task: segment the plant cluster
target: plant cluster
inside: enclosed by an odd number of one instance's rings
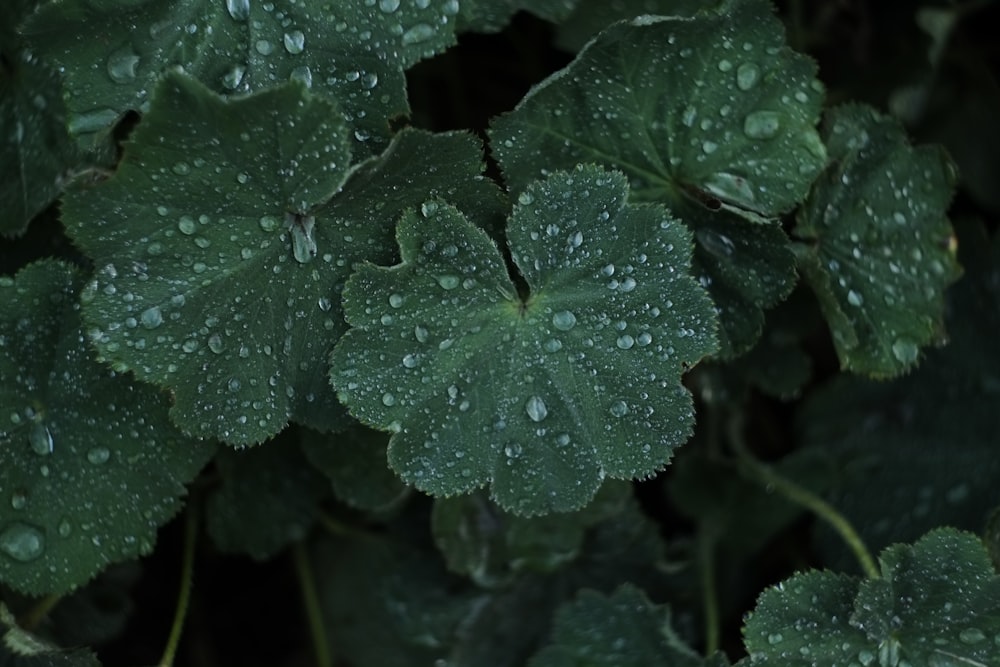
[[[1,204],[0,310],[0,665],[150,664],[166,644],[160,664],[267,664],[370,666],[1000,667],[1000,539],[996,332],[1000,329],[1000,247],[983,220],[996,212],[997,134],[988,111],[1000,103],[958,74],[981,73],[974,38],[980,3],[905,10],[907,71],[870,65],[892,83],[879,98],[842,73],[834,48],[873,46],[837,37],[844,24],[898,25],[898,10],[861,3],[858,17],[831,2],[788,2],[779,15],[767,0],[17,0],[0,7]],[[476,84],[456,56],[506,40],[522,55],[511,86],[517,105],[486,105],[484,89],[506,87],[497,69]],[[947,144],[913,145],[906,127]],[[161,609],[180,590],[173,623]]]

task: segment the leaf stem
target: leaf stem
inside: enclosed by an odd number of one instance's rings
[[[193,578],[193,571],[198,524],[197,503],[190,503],[185,513],[181,581],[175,615],[168,640],[159,663],[159,667],[172,667],[180,640],[190,600]]]
[[[293,553],[295,568],[302,594],[302,599],[306,614],[313,645],[317,667],[332,667],[333,663],[325,629],[321,606],[316,593],[316,588],[307,553],[301,541],[294,544]]]
[[[706,526],[702,525],[699,529],[697,538],[698,548],[698,557],[704,610],[705,636],[705,654],[707,658],[719,651],[720,635],[720,626],[714,550],[715,538]]]
[[[879,568],[860,536],[845,516],[830,504],[817,495],[782,475],[771,466],[756,459],[747,447],[742,435],[742,421],[734,417],[730,424],[729,440],[739,462],[741,469],[767,488],[775,489],[789,500],[807,509],[829,524],[839,535],[854,554],[863,572],[872,579],[880,578]]]
[[[22,618],[18,620],[18,624],[23,630],[31,632],[35,630],[42,621],[58,603],[61,599],[61,595],[50,594],[40,599]]]

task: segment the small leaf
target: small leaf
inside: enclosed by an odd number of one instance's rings
[[[557,45],[564,50],[571,52],[577,52],[598,33],[616,21],[634,18],[643,15],[652,15],[690,17],[700,12],[718,11],[721,5],[728,4],[728,0],[579,0],[572,13],[557,25]]]
[[[528,664],[529,667],[704,667],[729,665],[722,655],[710,661],[698,655],[679,638],[671,627],[669,610],[651,603],[638,588],[625,584],[608,596],[589,590],[582,591],[573,602],[564,604],[556,615],[552,644],[533,657]]]
[[[389,435],[357,425],[338,433],[322,434],[306,430],[302,434],[302,446],[307,459],[331,481],[334,492],[340,500],[348,505],[362,510],[374,512],[385,511],[405,497],[408,489],[388,466],[386,455]]]
[[[911,148],[899,123],[864,106],[847,106],[832,110],[823,125],[832,163],[799,213],[795,234],[811,244],[799,247],[800,265],[820,300],[843,368],[875,377],[894,376],[912,367],[918,360],[920,347],[943,338],[943,290],[960,276],[953,233],[944,213],[951,199],[955,174],[950,161],[939,147]]]
[[[365,0],[343,0],[323,6],[286,0],[265,3],[254,0],[176,0],[132,3],[128,8],[114,1],[68,0],[45,5],[25,28],[33,49],[64,71],[72,130],[78,134],[105,130],[128,109],[145,110],[160,74],[170,65],[178,65],[214,91],[222,93],[256,92],[294,79],[337,100],[352,120],[352,138],[358,147],[371,143],[373,151],[383,149],[389,138],[389,119],[408,114],[404,69],[454,43],[453,26],[458,2],[405,2],[382,0],[377,7]],[[100,33],[99,41],[80,37]]]
[[[100,663],[91,651],[85,649],[63,650],[36,636],[19,628],[6,606],[0,601],[0,627],[3,631],[2,643],[0,641],[0,664],[4,667],[102,667]]]
[[[492,495],[505,510],[526,515],[581,508],[592,498],[605,475],[622,479],[653,474],[690,435],[693,414],[690,395],[679,382],[679,374],[715,349],[715,318],[706,295],[686,273],[690,259],[690,235],[660,207],[628,205],[625,178],[588,166],[571,173],[561,172],[526,189],[514,210],[508,232],[513,258],[532,292],[522,300],[491,240],[453,208],[433,202],[405,215],[397,230],[403,263],[388,269],[364,264],[350,279],[344,291],[345,313],[352,328],[334,349],[332,380],[352,413],[367,424],[393,432],[388,459],[404,480],[436,496],[466,492],[492,481]]]
[[[707,13],[693,17],[641,17],[609,27],[583,49],[572,64],[535,87],[512,112],[494,121],[491,144],[514,193],[546,170],[571,167],[580,162],[597,162],[626,172],[636,200],[664,202],[697,233],[696,272],[709,289],[722,315],[722,357],[733,357],[749,349],[764,323],[760,310],[785,299],[795,283],[794,262],[781,229],[765,220],[788,210],[805,197],[809,185],[825,164],[826,151],[815,129],[823,96],[812,62],[785,47],[783,29],[765,1],[747,1],[722,14]]]
[[[561,21],[571,12],[580,0],[461,0],[458,17],[458,30],[488,33],[500,31],[509,23],[514,14],[520,11],[527,11],[542,19],[553,22]]]
[[[224,552],[246,554],[257,560],[267,560],[290,544],[303,539],[315,520],[319,502],[329,492],[327,482],[307,461],[294,437],[283,435],[260,447],[240,450],[224,449],[215,460],[222,481],[219,487],[208,499],[206,506],[206,521],[207,529],[217,547]]]
[[[105,359],[175,393],[172,417],[185,432],[237,444],[259,443],[280,431],[291,418],[323,431],[344,427],[347,419],[327,380],[326,357],[343,328],[338,291],[354,263],[364,258],[388,262],[392,256],[391,226],[403,208],[436,194],[449,195],[459,189],[458,202],[477,201],[470,211],[489,211],[497,202],[495,190],[479,177],[482,166],[478,145],[466,135],[402,132],[383,155],[351,168],[345,121],[332,104],[293,84],[227,102],[186,76],[172,72],[160,83],[151,108],[137,128],[115,175],[100,185],[68,195],[62,211],[66,228],[99,268],[82,294],[91,339]]]
[[[849,664],[910,665],[991,667],[998,664],[996,648],[1000,632],[1000,581],[981,542],[975,536],[950,529],[937,529],[911,545],[894,545],[880,555],[882,578],[861,580],[825,572],[802,573],[763,593],[743,631],[750,665],[772,667],[832,667]]]
[[[11,279],[0,280],[0,393],[0,580],[15,589],[34,595],[65,593],[86,582],[109,563],[136,558],[152,551],[157,529],[177,512],[185,487],[211,457],[215,447],[184,438],[168,421],[166,396],[97,364],[91,358],[75,303],[82,277],[71,266],[46,259],[28,266]]]

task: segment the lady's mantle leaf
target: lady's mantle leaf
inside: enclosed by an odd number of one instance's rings
[[[143,385],[110,371],[92,360],[76,307],[76,289],[83,280],[71,266],[47,260],[26,267],[13,279],[0,282],[0,418],[0,581],[29,594],[65,593],[86,581],[109,563],[133,558],[151,551],[157,528],[176,513],[185,484],[193,478],[215,451],[212,446],[187,440],[171,426],[167,416],[167,397]]]
[[[362,143],[370,138],[382,149],[389,136],[388,119],[408,113],[404,70],[421,59],[439,52],[454,42],[453,25],[458,1],[419,2],[390,0],[341,0],[331,3],[297,2],[290,0],[142,0],[124,5],[114,0],[65,0],[44,6],[26,28],[34,50],[64,71],[72,129],[76,134],[106,130],[126,109],[144,109],[165,65],[179,65],[216,92],[255,92],[293,79],[337,99],[351,119],[355,139]]]
[[[458,17],[458,31],[495,32],[502,30],[517,11],[528,11],[537,16],[551,22],[557,22],[563,19],[573,11],[579,0],[461,0]]]
[[[788,294],[795,282],[794,263],[782,232],[775,225],[743,230],[789,209],[803,199],[812,180],[821,171],[827,155],[815,129],[823,96],[812,62],[786,48],[781,23],[772,15],[767,3],[750,0],[725,13],[683,17],[643,17],[611,26],[586,46],[573,63],[532,90],[513,112],[496,120],[492,133],[493,147],[514,192],[549,168],[569,168],[580,162],[596,162],[625,171],[637,199],[665,202],[690,226],[698,231],[695,264],[722,313],[723,356],[732,356],[748,349],[760,332],[763,320],[759,309],[775,304]]]
[[[0,631],[2,635],[0,642],[0,664],[4,667],[102,667],[97,658],[88,649],[62,650],[57,646],[18,627],[14,617],[4,604],[0,601]]]
[[[816,293],[832,331],[834,342],[843,368],[878,377],[893,376],[915,365],[921,346],[943,337],[943,290],[960,275],[953,235],[945,211],[951,199],[955,174],[949,158],[937,147],[911,148],[899,123],[861,105],[833,109],[823,125],[832,163],[799,213],[796,234],[814,244],[800,249],[800,265]]]
[[[882,578],[861,580],[825,572],[813,572],[795,576],[761,595],[756,610],[743,629],[750,665],[792,667],[830,667],[853,664],[995,667],[1000,643],[1000,581],[981,542],[975,536],[950,529],[938,529],[910,545],[894,545],[880,555]]]
[[[94,260],[97,271],[82,296],[92,339],[105,358],[175,392],[173,419],[187,432],[242,444],[260,442],[277,433],[291,417],[324,430],[343,424],[344,415],[327,381],[326,358],[343,328],[338,292],[354,261],[391,261],[392,224],[403,208],[434,192],[450,196],[454,189],[467,188],[460,201],[473,196],[490,201],[478,176],[482,164],[476,144],[465,136],[402,132],[382,156],[350,168],[346,123],[331,104],[294,84],[227,102],[187,77],[172,72],[159,85],[152,108],[137,128],[115,175],[103,185],[67,196],[63,215],[69,232]]]
[[[575,600],[562,606],[557,613],[553,633],[553,643],[532,658],[528,667],[704,667],[729,665],[721,653],[712,659],[706,659],[696,653],[677,636],[671,627],[669,610],[652,604],[640,590],[626,583],[609,596],[590,590],[583,590]]]
[[[660,207],[627,205],[626,178],[594,167],[581,167],[573,173],[561,172],[522,191],[507,229],[513,258],[532,292],[522,300],[493,241],[450,207],[432,201],[403,217],[398,233],[403,263],[391,268],[363,265],[346,284],[343,303],[351,328],[334,350],[332,380],[351,412],[367,424],[393,431],[388,453],[391,466],[409,483],[438,496],[465,492],[492,481],[492,495],[503,508],[522,515],[577,509],[590,501],[605,474],[619,479],[650,475],[666,463],[672,449],[690,436],[693,415],[690,395],[679,382],[679,374],[716,348],[716,320],[707,296],[689,275],[691,235]]]

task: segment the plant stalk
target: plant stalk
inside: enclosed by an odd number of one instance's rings
[[[181,579],[181,583],[175,615],[168,640],[159,663],[159,667],[172,667],[175,659],[189,605],[193,579],[193,570],[198,527],[197,506],[194,502],[189,504],[185,514]]]
[[[302,593],[302,597],[313,645],[317,667],[332,667],[333,664],[330,649],[325,632],[325,626],[310,563],[302,542],[297,542],[293,547],[293,554],[296,573]]]

